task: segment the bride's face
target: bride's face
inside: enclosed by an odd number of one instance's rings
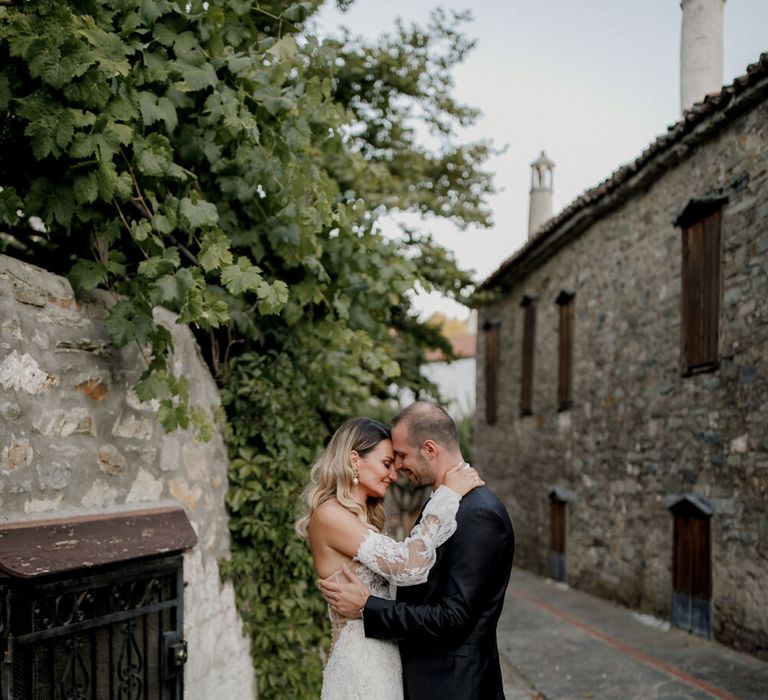
[[[398,476],[394,466],[394,454],[391,440],[385,438],[373,450],[364,455],[358,455],[357,463],[359,486],[366,497],[383,498],[389,485],[397,480]]]

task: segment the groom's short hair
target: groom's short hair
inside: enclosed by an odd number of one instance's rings
[[[448,449],[454,449],[459,447],[458,431],[455,422],[447,412],[441,407],[428,402],[416,402],[405,408],[393,418],[391,425],[392,430],[401,423],[406,426],[410,442],[417,447],[421,447],[425,440],[430,439]]]

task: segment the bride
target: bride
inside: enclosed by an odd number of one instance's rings
[[[338,575],[344,565],[349,565],[374,595],[390,599],[395,585],[404,586],[424,583],[435,560],[435,550],[454,533],[460,498],[482,482],[474,470],[461,463],[447,471],[444,484],[436,490],[426,505],[419,523],[405,541],[398,542],[382,534],[385,517],[383,499],[388,486],[398,478],[389,430],[377,421],[362,417],[348,420],[336,431],[325,450],[311,469],[309,482],[302,496],[304,512],[295,525],[299,536],[309,539],[315,568],[320,579]],[[341,618],[329,610],[332,626],[332,649],[324,674],[321,700],[403,700],[401,663],[397,643],[365,638],[362,620]]]

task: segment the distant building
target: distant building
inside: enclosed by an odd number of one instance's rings
[[[442,403],[456,420],[473,416],[475,411],[476,376],[477,314],[473,309],[468,319],[464,321],[445,317],[442,313],[435,313],[427,320],[428,324],[440,327],[442,334],[451,345],[453,358],[449,360],[441,350],[433,349],[428,351],[420,368],[422,374],[436,386]],[[409,389],[399,391],[396,402],[401,408],[415,401],[416,396]]]
[[[475,410],[475,395],[476,355],[477,337],[475,329],[465,327],[454,332],[446,331],[446,338],[450,342],[455,359],[448,361],[441,351],[434,350],[427,353],[426,362],[422,367],[422,373],[437,386],[449,412],[457,419],[472,415]]]
[[[518,533],[516,564],[671,621],[676,625],[768,658],[768,53],[732,84],[692,107],[644,152],[546,222],[530,240],[479,287],[499,294],[479,309],[475,463],[509,507]]]

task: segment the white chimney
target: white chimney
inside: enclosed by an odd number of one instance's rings
[[[553,171],[555,163],[546,156],[545,152],[541,151],[540,156],[531,163],[531,180],[528,230],[528,240],[532,239],[540,227],[553,215]]]
[[[725,0],[682,0],[681,5],[683,13],[681,39],[681,108],[683,112],[704,99],[708,94],[720,92],[723,82],[723,20]]]

